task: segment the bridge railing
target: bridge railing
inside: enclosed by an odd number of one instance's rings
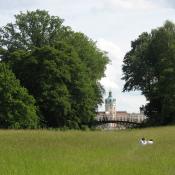
[[[137,123],[141,123],[145,121],[146,119],[147,118],[143,115],[138,115],[132,116],[134,115],[123,116],[125,117],[119,116],[114,116],[100,115],[102,116],[97,116],[96,119],[96,121],[103,122],[110,122],[111,120],[111,124],[113,122],[118,122],[116,121],[120,122],[124,122]]]

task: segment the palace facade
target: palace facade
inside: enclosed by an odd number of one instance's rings
[[[113,92],[109,91],[109,95],[108,96],[105,100],[105,111],[97,112],[96,120],[100,121],[101,120],[112,120],[110,121],[120,120],[122,121],[130,119],[130,120],[135,121],[139,123],[144,122],[142,121],[146,120],[146,116],[145,116],[143,111],[140,110],[140,113],[129,113],[126,111],[117,111],[116,104],[116,99],[112,97],[112,93]],[[98,127],[109,129],[117,128],[121,129],[125,129],[125,126],[120,124],[114,123],[107,123],[100,126]]]

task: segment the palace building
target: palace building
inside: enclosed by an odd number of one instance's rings
[[[118,111],[116,105],[116,99],[112,97],[112,93],[113,92],[109,91],[109,95],[108,96],[105,100],[105,111],[97,112],[96,120],[100,121],[101,120],[115,121],[118,120],[124,121],[129,119],[133,121],[140,122],[140,123],[146,119],[146,116],[145,116],[143,111],[140,111],[140,113],[129,113],[126,111]],[[107,123],[100,126],[102,128],[111,129],[116,128],[125,129],[125,126],[120,124],[114,123]]]

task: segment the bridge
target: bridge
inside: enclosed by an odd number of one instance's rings
[[[105,124],[107,126],[109,126],[109,124],[114,124],[110,126],[113,126],[111,127],[128,128],[132,128],[141,126],[146,120],[146,117],[143,115],[138,116],[130,115],[123,117],[119,117],[119,116],[117,117],[107,116],[103,115],[105,116],[98,116],[95,118],[94,125],[98,127],[103,126],[103,124],[105,128]]]

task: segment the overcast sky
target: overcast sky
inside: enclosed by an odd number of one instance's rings
[[[103,50],[108,52],[108,55],[111,61],[110,65],[107,66],[106,75],[101,81],[106,91],[106,94],[104,98],[108,95],[108,91],[112,90],[113,94],[117,102],[117,110],[125,110],[129,112],[138,112],[141,105],[146,103],[145,98],[138,92],[122,93],[123,83],[125,82],[121,81],[122,73],[121,69],[123,57],[130,48],[131,41],[136,39],[142,32],[150,32],[152,29],[162,25],[167,19],[175,22],[175,0],[85,0],[87,1],[79,0],[4,0],[0,0],[0,26],[4,25],[8,22],[14,21],[14,15],[21,11],[41,9],[47,10],[51,15],[58,16],[65,20],[64,25],[69,25],[76,31],[80,31],[84,33],[95,41],[97,41],[98,47]],[[104,110],[103,105],[99,110]]]

